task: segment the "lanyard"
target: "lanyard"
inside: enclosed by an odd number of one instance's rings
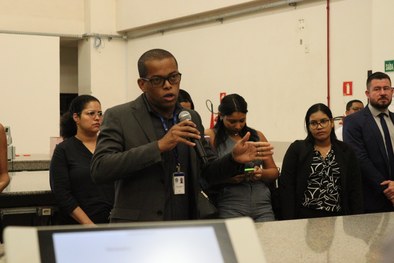
[[[155,114],[159,117],[163,127],[166,133],[169,131],[167,130],[169,130],[167,125],[164,119],[161,115],[157,114]],[[173,124],[174,126],[177,121],[177,118],[175,114],[173,114]]]
[[[176,146],[173,151],[176,163],[176,171],[179,172],[180,172],[180,163],[177,148]],[[163,128],[165,131],[165,133],[167,133],[169,129],[167,125],[165,120],[164,119],[160,114],[155,114],[159,117],[162,124]],[[174,126],[177,121],[177,117],[174,110],[172,121]]]

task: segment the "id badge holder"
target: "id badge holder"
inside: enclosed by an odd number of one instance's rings
[[[173,189],[174,195],[178,195],[185,194],[185,175],[184,173],[180,171],[180,167],[178,165],[176,173],[175,171],[172,176],[173,180]]]

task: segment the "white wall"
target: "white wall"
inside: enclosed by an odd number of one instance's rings
[[[92,41],[80,43],[80,62],[83,57],[89,56],[90,65],[86,65],[87,58],[83,63],[79,62],[80,74],[78,75],[84,75],[89,79],[80,79],[79,86],[80,94],[91,94],[100,100],[103,111],[110,107],[127,101],[126,92],[127,59],[126,52],[126,43],[124,40],[114,39],[110,41],[106,39],[102,39],[102,44],[99,48],[94,47]],[[88,75],[81,73],[89,71]]]
[[[59,118],[59,100],[54,98],[59,98],[59,39],[56,37],[44,37],[20,35],[0,34],[0,70],[1,74],[0,83],[1,96],[0,111],[0,122],[10,127],[14,145],[18,154],[49,153],[49,138],[52,136],[58,136],[59,132],[58,122]]]
[[[366,102],[364,93],[367,70],[383,70],[383,61],[373,54],[381,54],[374,49],[376,44],[383,41],[373,40],[375,29],[383,30],[383,26],[375,27],[376,22],[390,24],[390,15],[380,15],[380,9],[393,10],[394,1],[362,0],[335,0],[330,2],[330,94],[327,90],[327,20],[326,1],[306,1],[298,4],[296,8],[284,7],[230,20],[225,20],[223,24],[218,23],[172,31],[128,41],[129,51],[130,73],[128,80],[132,89],[128,95],[130,100],[140,93],[135,83],[137,76],[136,61],[143,52],[151,48],[159,47],[170,50],[177,57],[183,77],[181,87],[190,92],[197,108],[205,121],[204,125],[209,126],[210,115],[205,105],[206,98],[212,100],[216,109],[219,104],[219,92],[238,93],[245,97],[249,105],[248,124],[263,131],[270,141],[289,141],[306,137],[303,121],[307,108],[318,102],[328,103],[328,94],[334,116],[342,115],[347,101],[357,98]],[[353,81],[353,96],[343,96],[342,87],[344,81]],[[389,43],[394,37],[386,31],[383,42]],[[392,52],[388,46],[378,49],[386,55]],[[138,8],[151,9],[151,3],[145,2]],[[128,23],[133,26],[134,21],[130,16]],[[374,68],[375,64],[382,65]]]
[[[170,50],[177,57],[183,78],[181,87],[190,91],[197,109],[205,121],[205,126],[209,125],[210,115],[205,106],[205,100],[210,99],[214,104],[215,112],[219,104],[219,92],[238,93],[245,97],[249,105],[248,124],[263,131],[269,140],[286,141],[304,137],[303,118],[307,108],[315,102],[325,102],[326,98],[325,19],[325,6],[319,2],[306,5],[301,5],[296,8],[288,7],[227,21],[222,24],[214,24],[157,35],[129,41],[129,61],[136,61],[141,53],[149,48],[160,47]],[[300,30],[299,19],[303,19],[305,28]],[[137,72],[134,64],[131,72]],[[136,74],[129,79],[137,78]]]
[[[0,30],[18,31],[27,32],[41,32],[59,34],[80,34],[84,33],[84,10],[85,0],[20,0],[16,1],[0,0]]]
[[[120,32],[129,29],[161,22],[163,21],[182,17],[231,6],[251,2],[255,2],[257,1],[243,0],[205,0],[189,1],[185,2],[184,0],[148,1],[138,1],[126,0],[117,0],[117,27]],[[261,2],[268,2],[266,1],[260,1]]]
[[[271,141],[287,141],[305,137],[303,118],[307,108],[315,102],[327,102],[326,0],[306,0],[298,4],[296,8],[288,6],[224,21],[223,23],[207,24],[131,40],[126,43],[124,41],[103,39],[104,45],[97,49],[92,47],[92,39],[81,41],[78,53],[78,88],[81,93],[89,93],[96,96],[101,100],[105,109],[119,103],[133,99],[141,93],[136,83],[137,69],[136,65],[139,55],[151,48],[161,47],[172,51],[179,61],[180,71],[184,74],[181,86],[192,94],[196,107],[204,119],[204,124],[209,125],[210,115],[205,105],[206,99],[211,99],[216,110],[219,102],[219,92],[241,93],[249,103],[248,124],[263,131]],[[108,34],[225,7],[227,5],[247,4],[244,0],[190,1],[188,5],[180,4],[179,0],[165,1],[108,0],[97,2],[93,0],[40,0],[33,4],[27,0],[14,1],[0,0],[0,29],[62,34],[103,33]],[[389,30],[391,11],[394,10],[394,0],[330,0],[330,104],[335,116],[342,115],[347,101],[357,97],[365,102],[364,93],[367,70],[383,70],[384,60],[394,59],[394,30]],[[41,69],[39,73],[21,71],[19,67],[10,67],[3,63],[2,67],[7,67],[8,79],[14,88],[24,86],[17,83],[29,79],[34,80],[34,86],[42,86],[43,81],[51,82],[60,75],[58,65],[47,70],[47,63],[58,61],[59,54],[52,54],[52,47],[38,57],[29,55],[29,62],[35,65],[34,71]],[[21,53],[17,48],[18,45],[8,45],[0,51],[10,56],[28,57],[24,52],[33,51],[35,46],[46,49],[48,36],[29,36],[23,47],[30,46]],[[5,119],[4,109],[1,112],[0,121],[9,123],[11,119],[19,123],[26,121],[22,118],[23,100],[3,100],[1,104],[5,110],[16,107],[21,110],[14,110]],[[46,120],[49,128],[41,126],[41,130],[31,129],[32,137],[41,137],[43,127],[49,130],[50,137],[58,134],[58,119]],[[342,81],[353,81],[354,96],[342,97]],[[46,152],[47,142],[36,148],[36,141],[32,142],[29,134],[26,140],[35,149],[34,152]],[[53,107],[48,114],[53,114],[58,111],[58,100],[49,100],[44,105]],[[43,97],[50,94],[58,98],[59,84],[51,85],[53,89]],[[70,76],[62,75],[62,79],[72,78],[75,84],[75,69],[69,68]],[[33,79],[30,74],[40,75],[40,78]],[[31,97],[30,91],[19,90]],[[35,41],[30,45],[30,37]],[[65,72],[62,64],[62,74]]]
[[[367,102],[365,94],[366,85],[365,84],[368,70],[382,70],[381,68],[377,69],[372,67],[372,57],[373,51],[371,42],[372,26],[372,22],[376,19],[371,11],[373,0],[364,0],[360,1],[354,0],[349,0],[345,1],[336,1],[332,4],[330,9],[331,27],[330,34],[331,54],[330,58],[331,66],[331,93],[332,99],[331,108],[337,116],[344,114],[346,102],[354,98],[359,99],[366,104]],[[353,97],[342,96],[343,81],[353,81]]]
[[[119,38],[111,38],[103,37],[95,38],[93,37],[86,40],[80,41],[78,46],[79,94],[90,94],[97,97],[101,101],[102,109],[105,110],[109,107],[122,103],[126,101],[126,83],[127,69],[126,40]],[[86,29],[93,34],[116,34],[116,29],[115,25],[116,17],[116,1],[112,0],[103,0],[99,1],[93,0],[85,0],[86,4]]]
[[[394,31],[390,28],[392,24],[391,19],[393,15],[394,5],[394,1],[390,0],[373,0],[373,4],[371,8],[371,15],[373,18],[371,22],[372,32],[368,37],[372,42],[371,46],[372,54],[371,53],[372,61],[372,69],[375,71],[379,70],[384,72],[384,61],[389,60],[394,60],[394,50],[393,46],[394,40]],[[388,73],[394,82],[394,72]]]

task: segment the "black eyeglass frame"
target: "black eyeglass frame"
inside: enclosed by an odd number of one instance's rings
[[[145,81],[148,81],[152,86],[157,87],[163,87],[165,83],[165,81],[168,81],[171,85],[175,85],[179,83],[181,80],[181,78],[182,74],[178,72],[177,73],[173,73],[167,76],[168,77],[157,76],[150,78],[139,78]],[[172,78],[176,77],[175,78],[177,79],[170,79]],[[161,80],[158,83],[157,81]],[[155,83],[156,80],[157,83]]]
[[[334,120],[329,118],[325,118],[323,119],[322,119],[318,121],[312,121],[307,124],[313,129],[317,129],[319,125],[323,128],[329,127],[327,126]]]

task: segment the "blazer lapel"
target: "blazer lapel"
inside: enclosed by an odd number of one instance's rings
[[[338,143],[333,143],[332,145],[335,155],[336,160],[340,168],[341,175],[342,174],[347,174],[348,172],[348,163],[346,163],[344,149],[337,144]],[[346,180],[345,176],[340,176],[341,183],[342,189],[347,189]]]
[[[148,141],[152,141],[157,140],[156,134],[147,109],[144,101],[142,95],[136,100],[135,106],[132,109],[132,114],[134,115],[138,125],[142,128],[141,129],[145,134],[148,140]]]
[[[394,125],[394,113],[390,112],[389,111],[389,115],[392,122]]]
[[[370,111],[368,107],[366,107],[366,113],[365,111],[366,119],[366,126],[370,128],[368,129],[371,129],[373,137],[374,138],[376,143],[379,147],[378,147],[386,163],[388,164],[388,158],[385,147],[383,137],[375,120],[374,117]]]

